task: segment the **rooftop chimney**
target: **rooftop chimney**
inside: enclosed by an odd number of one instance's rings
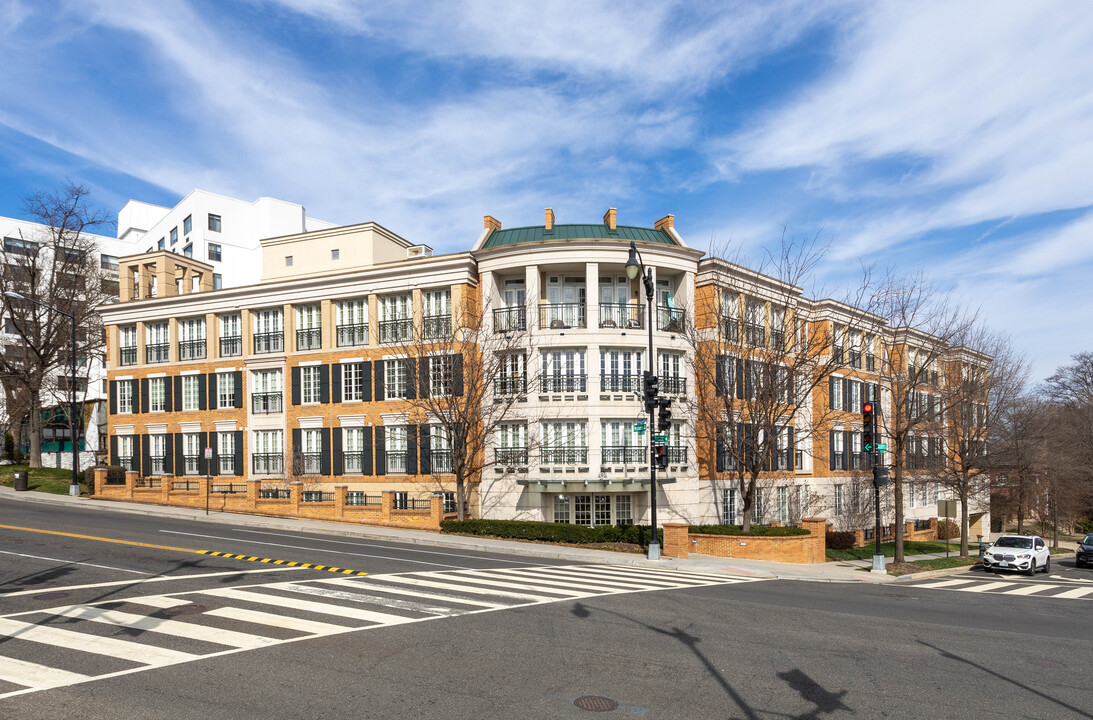
[[[501,222],[495,218],[490,215],[484,215],[484,228],[491,230],[501,230]]]
[[[555,216],[553,210],[550,208],[545,208],[545,230],[550,231],[553,229],[555,221]]]
[[[654,227],[659,230],[666,230],[674,228],[674,215],[668,214],[655,222]]]
[[[609,230],[614,231],[617,229],[617,212],[616,208],[610,208],[603,217],[604,224],[608,226]]]

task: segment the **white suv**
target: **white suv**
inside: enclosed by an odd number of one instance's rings
[[[983,557],[984,571],[990,572],[996,569],[1021,571],[1031,576],[1039,569],[1047,573],[1050,569],[1050,551],[1041,537],[1032,535],[1003,535],[987,548]]]

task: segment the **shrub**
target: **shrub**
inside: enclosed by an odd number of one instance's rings
[[[741,526],[735,525],[696,525],[689,528],[689,533],[719,535],[746,536],[793,536],[810,534],[807,529],[795,527],[776,527],[757,525],[752,525],[748,533],[744,533]]]
[[[580,544],[611,543],[628,543],[647,546],[650,538],[649,526],[601,526],[591,527],[558,523],[505,520],[472,519],[463,521],[445,520],[441,522],[441,532],[512,539]],[[662,539],[662,531],[658,531],[658,538]]]
[[[943,520],[939,520],[938,523],[937,537],[939,540],[959,538],[961,534],[960,525],[959,523]]]
[[[856,533],[852,532],[826,532],[826,548],[836,550],[850,550],[856,548]]]
[[[1079,534],[1084,534],[1093,533],[1093,519],[1088,519],[1084,520],[1081,520],[1075,523],[1075,531]]]

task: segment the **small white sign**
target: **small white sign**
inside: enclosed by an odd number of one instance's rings
[[[206,447],[204,451],[204,459],[209,460],[213,459],[213,452],[211,447]]]

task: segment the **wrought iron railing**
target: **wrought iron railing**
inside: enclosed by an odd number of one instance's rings
[[[413,320],[408,318],[404,319],[387,320],[379,322],[379,342],[386,344],[411,341],[413,336]]]
[[[207,352],[205,339],[181,341],[179,341],[179,360],[193,360],[206,358]]]
[[[300,461],[299,471],[308,475],[315,475],[320,473],[322,454],[315,452],[304,452],[297,455]]]
[[[146,344],[146,363],[163,363],[169,361],[169,343],[163,343],[159,344]]]
[[[525,446],[524,448],[495,448],[495,454],[496,462],[500,465],[511,467],[528,465],[528,450]]]
[[[256,393],[252,394],[252,412],[255,414],[268,414],[279,413],[283,411],[283,394],[280,392],[271,392],[267,393]]]
[[[284,472],[284,457],[282,453],[256,453],[252,455],[252,466],[254,474],[280,474]]]
[[[639,303],[612,303],[600,305],[599,328],[644,329],[644,306]]]
[[[541,392],[585,392],[587,389],[587,375],[583,374],[575,375],[545,375],[541,377]]]
[[[408,453],[405,451],[400,451],[392,452],[390,451],[386,453],[386,470],[388,474],[407,474],[407,459]]]
[[[234,456],[219,456],[218,461],[219,473],[222,475],[233,475],[236,471]]]
[[[423,339],[431,340],[451,338],[452,329],[451,318],[450,314],[446,315],[424,316],[422,322],[422,331]]]
[[[120,366],[131,366],[137,364],[137,348],[134,346],[120,347]]]
[[[668,453],[669,463],[674,464],[682,464],[688,462],[688,448],[684,446],[668,446]]]
[[[682,309],[665,306],[657,306],[658,323],[657,329],[663,331],[680,333],[684,330],[685,314]]]
[[[313,491],[303,491],[300,495],[301,502],[334,502],[334,492]]]
[[[659,389],[663,394],[686,395],[686,377],[682,376],[663,376],[659,377]]]
[[[452,451],[449,449],[432,449],[430,456],[432,473],[453,473]]]
[[[500,308],[494,309],[494,323],[496,330],[500,332],[517,331],[522,331],[526,330],[526,308],[522,306],[514,307]]]
[[[748,322],[744,324],[745,344],[755,347],[764,347],[766,344],[766,330],[763,324]]]
[[[259,499],[282,499],[286,500],[291,498],[291,489],[287,488],[260,488],[259,493]]]
[[[240,356],[242,353],[242,339],[240,336],[220,337],[220,353],[221,357]]]
[[[588,460],[588,447],[552,447],[548,446],[541,449],[541,460],[543,464],[558,465],[570,465],[587,464]]]
[[[183,475],[199,475],[199,463],[200,455],[183,455]]]
[[[230,494],[245,494],[247,491],[247,487],[246,483],[213,483],[211,486],[211,493]]]
[[[509,395],[522,394],[526,393],[526,377],[522,376],[506,376],[502,375],[495,380],[495,395]]]
[[[172,481],[171,488],[172,491],[196,491],[200,489],[200,485],[199,481],[185,480],[182,481],[177,480]]]
[[[321,349],[322,343],[322,333],[321,328],[296,329],[296,350],[308,350]]]
[[[253,346],[255,354],[261,354],[279,352],[284,351],[284,336],[283,332],[273,332],[269,333],[255,333],[253,337]]]
[[[722,318],[720,325],[721,329],[722,339],[726,342],[733,344],[739,343],[740,335],[740,322],[734,318]]]
[[[342,347],[367,345],[369,341],[368,330],[368,323],[363,324],[343,325],[337,326],[336,333],[336,340],[338,347]]]
[[[348,491],[346,495],[346,505],[359,506],[378,506],[382,505],[382,495],[378,494],[369,495],[362,491]]]
[[[540,306],[540,328],[547,329],[557,329],[582,328],[586,327],[586,307],[584,303],[555,303]]]
[[[627,392],[638,393],[642,392],[643,384],[643,377],[640,375],[629,375],[601,374],[600,379],[600,386],[601,392]]]
[[[615,464],[636,464],[645,462],[646,454],[646,448],[643,446],[603,446],[601,449],[601,462]]]

